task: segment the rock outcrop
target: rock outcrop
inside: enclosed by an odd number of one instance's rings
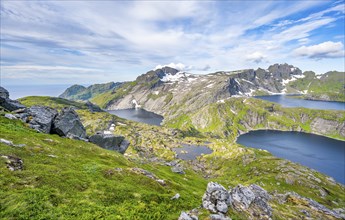
[[[180,216],[179,216],[178,220],[198,220],[198,217],[195,215],[191,213],[185,212],[181,212]]]
[[[203,207],[213,213],[217,214],[217,216],[213,216],[214,219],[224,219],[228,218],[225,215],[230,207],[235,210],[241,212],[247,212],[250,218],[257,219],[270,219],[272,216],[272,209],[268,203],[271,198],[267,191],[258,186],[254,184],[247,187],[239,185],[228,191],[221,185],[217,183],[212,182],[208,183],[206,191],[202,199],[202,203]]]
[[[4,88],[0,86],[0,106],[1,106],[7,110],[9,111],[13,111],[19,109],[24,108],[26,107],[19,102],[15,100],[11,100],[9,97],[9,92]]]
[[[122,136],[116,136],[112,134],[97,133],[97,134],[90,136],[89,141],[105,149],[117,151],[123,154],[127,149],[130,143]]]
[[[289,193],[281,194],[274,194],[274,199],[278,201],[278,203],[282,204],[285,203],[300,203],[304,206],[309,209],[317,212],[327,214],[325,215],[331,216],[338,219],[345,219],[345,213],[343,213],[339,210],[338,209],[334,210],[330,210],[330,209],[315,201],[309,198],[304,197],[294,192],[287,192]],[[303,210],[301,211],[308,212],[304,210]]]
[[[335,133],[339,133],[340,135],[345,136],[345,122],[341,123],[339,121],[333,120],[329,120],[321,118],[315,118],[311,123],[311,128],[313,132],[324,135]]]
[[[221,185],[217,183],[211,182],[209,182],[205,193],[202,198],[202,204],[204,208],[214,213],[225,213],[227,212],[231,202],[230,199],[229,192]]]
[[[30,127],[40,132],[45,133],[51,133],[51,130],[53,122],[58,113],[56,110],[48,107],[42,106],[33,106],[29,108],[19,116],[24,121],[28,123]]]
[[[253,184],[247,187],[240,185],[235,187],[229,191],[231,204],[232,208],[238,211],[245,211],[249,213],[253,218],[258,219],[270,219],[272,216],[272,209],[268,203],[271,198],[267,191],[263,189],[257,185]]]
[[[57,116],[54,120],[53,127],[52,129],[53,133],[57,133],[58,135],[76,139],[84,139],[88,136],[86,136],[86,131],[83,125],[80,120],[80,119],[78,115],[74,110],[73,108],[64,108]]]

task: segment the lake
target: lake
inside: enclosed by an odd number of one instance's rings
[[[242,135],[237,139],[237,143],[249,147],[267,150],[275,156],[293,161],[314,169],[320,172],[330,176],[340,183],[345,184],[345,142],[317,135],[298,132],[263,130],[256,131],[252,131]]]
[[[272,95],[268,96],[254,96],[254,98],[256,98],[268,101],[277,103],[285,107],[301,107],[313,109],[328,110],[345,110],[345,104],[344,102],[340,102],[330,101],[331,102],[325,101],[318,101],[295,98],[294,99],[292,95]]]
[[[180,148],[173,148],[172,150],[177,153],[177,158],[184,160],[192,160],[197,159],[195,158],[204,154],[211,154],[213,151],[209,148],[206,146],[197,145],[185,144],[180,144],[183,146]]]
[[[10,97],[12,99],[16,99],[28,96],[49,96],[56,97],[63,93],[70,85],[2,85],[3,87],[9,91]]]
[[[163,117],[160,115],[145,110],[140,108],[136,109],[130,109],[114,110],[110,110],[108,111],[109,113],[117,116],[122,118],[138,122],[140,122],[152,125],[156,125],[160,126],[161,122],[163,121]]]

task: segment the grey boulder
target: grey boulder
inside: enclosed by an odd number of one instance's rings
[[[116,136],[112,134],[97,133],[97,134],[90,136],[89,141],[105,149],[112,150],[119,152],[123,154],[127,149],[130,143],[122,136]]]
[[[225,213],[228,211],[228,207],[230,204],[230,197],[228,191],[221,185],[217,183],[213,182],[209,182],[207,186],[207,189],[205,193],[202,198],[202,204],[204,208],[214,213]]]
[[[247,187],[240,185],[236,186],[236,187],[229,191],[231,203],[231,205],[235,210],[240,211],[247,211],[253,217],[260,219],[268,219],[272,217],[272,209],[268,203],[271,198],[267,191],[257,185],[253,184]]]
[[[86,136],[86,131],[82,123],[81,122],[79,117],[77,113],[75,112],[73,108],[64,108],[57,116],[54,121],[53,124],[52,133],[56,133],[60,136],[64,136],[75,139],[84,139],[88,136]]]
[[[185,212],[181,212],[180,216],[179,216],[178,220],[198,220],[198,217],[190,213]]]
[[[52,126],[53,121],[54,119],[57,115],[57,111],[54,109],[48,107],[42,106],[32,106],[25,111],[28,113],[23,113],[21,114],[25,117],[20,119],[27,121],[28,121],[30,127],[40,132],[45,133],[50,133]]]
[[[25,106],[20,103],[19,102],[15,100],[11,100],[9,97],[9,92],[4,88],[0,86],[0,106],[1,106],[7,110],[9,111],[13,111],[18,109],[25,108]]]

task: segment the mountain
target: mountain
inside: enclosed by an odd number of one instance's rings
[[[231,97],[248,97],[258,95],[287,94],[303,94],[303,98],[310,99],[345,101],[344,87],[345,81],[343,72],[329,72],[323,75],[319,76],[312,72],[302,72],[299,68],[286,64],[274,64],[265,69],[258,68],[257,70],[252,69],[233,71],[223,71],[202,75],[198,75],[179,71],[168,66],[153,70],[139,76],[135,81],[131,82],[123,83],[108,89],[104,86],[102,90],[93,90],[88,87],[87,92],[88,95],[84,95],[86,90],[80,90],[79,87],[73,86],[65,91],[60,97],[74,100],[79,99],[85,99],[89,97],[90,101],[106,109],[116,109],[133,108],[133,99],[145,109],[167,116],[175,117],[181,110],[186,111],[198,109],[211,103],[222,102]]]
[[[110,83],[100,84],[95,84],[88,87],[86,87],[79,85],[74,85],[65,90],[59,97],[71,100],[87,100],[97,95],[116,88],[123,84],[119,82],[113,83],[115,82],[108,82]]]

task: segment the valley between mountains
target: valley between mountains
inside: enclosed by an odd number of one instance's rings
[[[345,102],[345,84],[344,73],[332,71],[319,76],[310,71],[302,72],[299,68],[286,64],[274,64],[265,69],[216,72],[204,75],[197,75],[177,70],[168,66],[153,70],[139,76],[135,81],[97,84],[86,87],[75,84],[58,97],[31,96],[11,101],[6,90],[1,89],[0,147],[0,219],[179,219],[183,220],[198,219],[345,219],[345,186],[331,177],[299,164],[274,156],[266,150],[246,147],[236,143],[238,136],[253,130],[270,130],[295,131],[320,135],[345,142],[345,110],[323,110],[300,107],[288,108],[278,104],[255,98],[260,95],[299,95],[292,98],[301,99]],[[106,111],[132,108],[140,108],[162,115],[164,119],[161,126],[150,125],[121,118]],[[193,160],[181,160],[173,149],[183,145],[208,146],[212,154],[202,154]]]

